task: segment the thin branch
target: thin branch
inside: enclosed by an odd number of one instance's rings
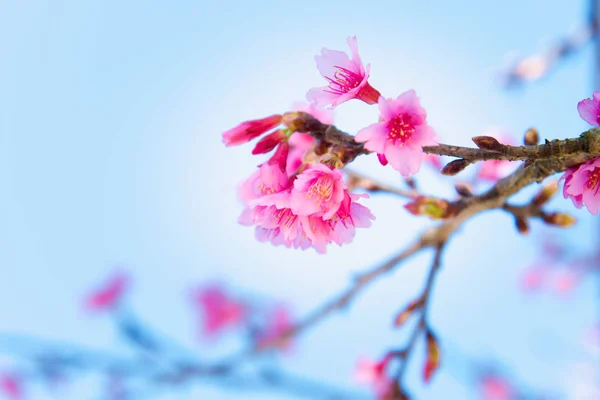
[[[419,192],[413,189],[409,190],[401,189],[378,181],[349,169],[345,168],[344,170],[348,176],[348,186],[350,190],[357,187],[361,188],[373,193],[378,192],[383,192],[393,194],[403,198],[412,199],[418,196]]]
[[[589,25],[581,27],[571,34],[558,41],[545,51],[527,56],[519,59],[515,61],[508,71],[504,72],[502,77],[504,86],[508,88],[520,87],[526,83],[537,81],[548,75],[558,64],[569,57],[574,55],[581,51],[589,42],[597,36],[597,27],[591,20]]]
[[[423,146],[423,152],[431,154],[451,156],[466,160],[470,163],[489,160],[524,161],[539,161],[551,159],[558,159],[563,160],[565,168],[584,162],[592,158],[600,155],[600,128],[593,128],[581,134],[579,138],[560,140],[554,140],[541,145],[523,146],[515,146],[505,145],[497,143],[493,150],[477,148],[472,148],[442,144],[434,146]]]

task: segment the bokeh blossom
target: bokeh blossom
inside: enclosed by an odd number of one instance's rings
[[[112,276],[100,287],[94,290],[86,297],[85,304],[85,308],[89,311],[98,311],[113,310],[117,308],[130,285],[130,278],[126,273],[119,271]]]
[[[413,89],[402,94],[396,99],[379,98],[380,121],[360,130],[356,135],[356,141],[365,143],[365,149],[384,155],[387,161],[404,176],[417,173],[421,165],[426,160],[426,156],[421,147],[436,144],[435,131],[427,124],[425,108],[421,107],[418,97]]]
[[[377,399],[384,399],[392,393],[394,383],[392,379],[387,376],[386,369],[390,359],[389,357],[385,357],[383,360],[376,362],[363,358],[359,359],[355,371],[355,378],[357,382],[370,385]]]
[[[0,376],[0,393],[6,398],[13,400],[19,400],[24,398],[23,388],[21,378],[15,374],[9,373],[2,373]]]
[[[479,383],[480,398],[483,400],[511,400],[515,394],[514,389],[508,380],[501,376],[493,374],[483,376]]]
[[[475,179],[490,182],[495,182],[506,176],[516,168],[516,164],[506,160],[488,160],[480,163],[481,165],[478,170]],[[500,143],[508,145],[515,145],[515,141],[504,131],[496,131],[494,132],[487,132],[486,135],[496,138]]]
[[[230,296],[224,288],[218,285],[214,284],[195,290],[192,296],[192,300],[193,304],[202,317],[202,335],[207,338],[212,338],[227,329],[236,327],[240,325],[245,321],[247,310],[246,305],[242,302]]]
[[[357,42],[356,37],[348,37],[347,42],[353,55],[351,60],[346,53],[340,51],[323,48],[320,55],[314,56],[320,73],[329,82],[328,86],[309,89],[306,97],[309,102],[314,103],[319,107],[330,105],[330,108],[334,108],[342,103],[354,98],[361,100],[369,104],[376,104],[381,94],[368,83],[370,65],[365,67],[358,53]]]

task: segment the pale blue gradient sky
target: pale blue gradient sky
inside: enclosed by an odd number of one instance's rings
[[[0,243],[1,279],[0,284],[0,331],[26,333],[104,348],[120,346],[108,319],[85,317],[79,305],[83,292],[121,264],[137,278],[130,304],[146,320],[205,356],[207,349],[195,341],[195,325],[184,295],[191,284],[220,278],[236,288],[287,300],[300,316],[346,285],[352,274],[389,257],[430,222],[407,215],[398,199],[379,194],[364,202],[378,218],[372,229],[359,231],[353,245],[332,249],[324,256],[256,243],[252,230],[235,223],[241,209],[235,186],[252,173],[260,159],[250,156],[250,146],[224,149],[219,133],[245,120],[284,111],[294,102],[303,99],[307,88],[324,84],[312,59],[322,46],[344,50],[346,36],[357,35],[363,61],[371,63],[371,83],[389,97],[414,87],[442,141],[466,145],[490,126],[512,130],[516,139],[532,124],[548,139],[574,135],[587,128],[576,112],[577,101],[591,94],[591,48],[563,65],[551,77],[521,92],[507,93],[498,88],[497,73],[510,52],[526,54],[544,47],[584,21],[586,2],[508,1],[499,2],[463,1],[300,2],[184,1],[0,1]],[[567,378],[575,363],[589,360],[580,343],[583,330],[594,322],[594,287],[589,281],[567,301],[546,296],[527,298],[516,289],[520,269],[535,257],[536,234],[544,228],[537,222],[530,237],[515,236],[512,220],[500,212],[489,212],[464,225],[447,250],[432,306],[431,321],[448,353],[448,361],[429,388],[420,382],[421,352],[411,362],[410,387],[419,399],[470,399],[473,395],[459,366],[452,367],[452,350],[500,359],[529,386],[559,392],[566,399]],[[347,313],[337,315],[304,336],[293,357],[283,360],[288,369],[342,385],[352,385],[352,370],[358,354],[375,356],[402,343],[406,332],[389,330],[391,315],[419,291],[430,255],[417,257],[369,289]],[[357,102],[340,106],[335,118],[340,127],[353,132],[378,118],[376,109]],[[357,169],[399,184],[397,173],[369,159],[357,161]],[[424,171],[419,184],[430,193],[451,195],[451,185]],[[592,245],[593,218],[577,210],[582,222],[568,234]],[[74,390],[50,397],[37,391],[32,398],[90,398],[94,382],[83,382]],[[215,400],[237,398],[237,394],[209,387],[194,389],[194,397]],[[281,395],[261,393],[244,396],[249,399],[281,399]],[[191,392],[157,396],[161,399],[188,399]],[[551,204],[558,209],[574,211],[562,197]]]

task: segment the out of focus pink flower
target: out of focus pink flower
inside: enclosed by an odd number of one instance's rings
[[[506,171],[510,165],[509,161],[499,160],[489,160],[483,162],[478,172],[477,176],[479,179],[494,182],[506,176]]]
[[[572,271],[566,270],[557,275],[553,281],[552,286],[556,293],[565,295],[571,293],[580,281],[580,277],[577,273]]]
[[[584,344],[588,350],[596,354],[600,355],[600,322],[596,322],[595,324],[586,331],[584,339]]]
[[[266,325],[263,330],[259,333],[258,342],[267,343],[278,339],[293,326],[293,322],[292,317],[287,307],[280,305],[272,310],[267,317]],[[289,349],[291,344],[290,339],[285,338],[284,340],[277,344],[279,348],[285,350]]]
[[[428,164],[438,171],[441,170],[442,166],[441,160],[439,155],[426,153],[424,163]]]
[[[276,127],[282,122],[282,115],[273,115],[262,119],[247,121],[223,133],[222,136],[223,141],[227,147],[243,144],[259,136]]]
[[[531,292],[540,289],[544,283],[547,277],[548,273],[547,267],[539,265],[535,265],[530,267],[523,272],[521,278],[521,287],[523,291],[527,292]]]
[[[225,330],[231,328],[238,326],[244,322],[246,317],[247,309],[245,304],[233,298],[219,285],[211,285],[196,290],[193,296],[193,300],[194,304],[203,316],[202,332],[204,337],[211,338]]]
[[[570,197],[577,208],[581,208],[584,204],[592,215],[596,215],[600,209],[600,197],[598,193],[600,190],[600,156],[576,167],[567,170],[560,180],[565,180],[563,191],[564,198]]]
[[[88,311],[98,311],[113,310],[118,307],[124,295],[130,286],[130,278],[126,273],[119,271],[112,276],[100,287],[91,292],[87,297],[85,301],[85,306]]]
[[[391,166],[405,176],[417,173],[426,156],[422,150],[422,146],[437,144],[434,130],[426,122],[426,111],[420,104],[419,100],[414,90],[410,90],[400,95],[397,99],[386,99],[382,97],[379,99],[380,121],[362,129],[355,136],[355,141],[365,143],[365,149],[384,155]]]
[[[489,375],[482,378],[480,382],[480,398],[483,400],[509,400],[513,398],[514,394],[514,390],[511,384],[505,378],[495,375]]]
[[[516,164],[505,160],[490,160],[482,162],[475,179],[480,180],[495,182],[509,174],[515,168]],[[504,131],[495,129],[491,132],[485,133],[485,135],[495,137],[500,143],[508,145],[515,145],[514,140]]]
[[[355,378],[357,382],[370,385],[378,399],[382,399],[390,395],[393,389],[393,380],[387,376],[386,369],[390,359],[389,357],[385,357],[384,359],[378,362],[374,362],[370,360],[362,358],[358,361],[355,371]]]
[[[357,42],[356,37],[348,37],[347,42],[353,55],[351,60],[344,52],[323,48],[320,55],[315,56],[317,67],[322,76],[329,82],[328,86],[315,88],[309,90],[306,97],[309,102],[314,103],[319,107],[330,105],[330,108],[334,108],[342,103],[354,98],[361,100],[369,104],[376,104],[381,94],[368,83],[370,65],[365,68],[358,53]]]
[[[594,91],[591,99],[584,99],[578,103],[578,110],[580,117],[591,125],[596,126],[600,126],[600,91]]]
[[[17,375],[9,373],[0,373],[0,393],[5,397],[12,400],[19,400],[24,398],[23,387],[21,379]]]

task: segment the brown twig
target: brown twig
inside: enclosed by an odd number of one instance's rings
[[[430,154],[443,155],[456,157],[470,163],[489,160],[524,161],[531,162],[552,159],[562,160],[566,168],[586,161],[592,158],[600,155],[600,128],[594,128],[580,134],[580,138],[560,140],[554,140],[541,145],[523,146],[511,146],[498,143],[494,150],[476,148],[472,148],[442,144],[434,146],[424,146],[423,151]]]
[[[348,177],[348,186],[351,191],[354,188],[361,188],[373,193],[378,192],[383,192],[393,194],[403,198],[412,199],[418,196],[419,192],[415,189],[409,190],[401,189],[378,181],[346,168],[345,171]]]

